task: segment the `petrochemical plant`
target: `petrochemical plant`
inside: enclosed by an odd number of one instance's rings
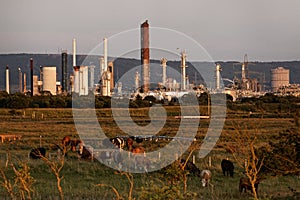
[[[179,81],[172,77],[168,77],[167,72],[167,58],[161,58],[160,62],[162,79],[157,85],[165,89],[157,91],[151,90],[150,72],[151,68],[150,59],[149,36],[149,25],[147,20],[140,25],[141,37],[140,39],[141,43],[141,72],[136,71],[133,78],[134,82],[132,94],[133,99],[137,94],[143,97],[151,95],[161,99],[162,98],[169,100],[173,96],[181,96],[188,93],[192,93],[199,94],[206,91],[211,93],[224,92],[233,96],[234,100],[238,98],[247,97],[260,96],[266,93],[263,89],[261,81],[255,78],[250,78],[248,67],[249,64],[247,55],[244,56],[244,62],[234,64],[241,66],[241,78],[235,76],[233,80],[223,79],[221,77],[222,66],[218,63],[215,64],[215,81],[214,88],[208,88],[208,86],[190,84],[187,74],[187,67],[186,62],[187,54],[185,50],[180,52],[181,62],[180,80]],[[107,38],[103,38],[103,56],[99,57],[99,80],[95,80],[95,65],[83,66],[77,65],[76,58],[76,39],[72,40],[73,73],[68,74],[68,55],[67,51],[62,51],[61,56],[61,75],[60,82],[56,79],[57,75],[57,70],[56,66],[44,66],[40,67],[39,75],[34,75],[33,70],[34,60],[30,58],[30,90],[27,90],[26,75],[19,67],[18,72],[19,86],[18,91],[33,96],[48,93],[52,95],[64,95],[74,93],[80,96],[87,95],[92,92],[96,95],[107,96],[122,95],[122,83],[114,81],[114,60],[108,60],[108,43]],[[271,92],[280,95],[293,95],[298,96],[300,89],[299,85],[294,84],[290,84],[289,75],[289,70],[282,67],[278,67],[271,70]],[[6,92],[10,94],[9,67],[6,65],[5,84]],[[229,85],[221,84],[228,80]]]

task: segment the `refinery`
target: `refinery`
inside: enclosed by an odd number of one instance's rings
[[[28,90],[27,81],[28,75],[18,67],[18,92],[24,93],[31,96],[47,94],[52,95],[59,95],[76,94],[83,96],[93,93],[95,95],[114,97],[128,97],[133,99],[139,95],[143,98],[147,96],[153,96],[158,100],[170,101],[174,97],[179,97],[191,93],[199,96],[203,92],[213,93],[225,93],[231,95],[234,100],[246,97],[258,97],[271,92],[278,95],[291,95],[298,96],[300,91],[300,86],[297,84],[290,84],[290,70],[280,66],[276,66],[270,72],[271,82],[271,89],[265,90],[263,84],[263,79],[250,77],[249,66],[255,63],[248,62],[248,57],[245,53],[243,62],[233,64],[240,68],[240,76],[234,75],[234,79],[222,78],[222,66],[219,62],[214,63],[214,83],[196,83],[196,81],[191,81],[193,77],[189,77],[187,72],[191,67],[187,65],[188,55],[186,50],[180,51],[180,66],[178,66],[178,71],[180,68],[180,77],[174,77],[167,73],[168,63],[168,58],[163,57],[159,60],[160,72],[161,76],[159,81],[155,82],[154,87],[152,78],[150,74],[153,69],[153,65],[150,61],[150,50],[149,43],[150,41],[149,24],[147,20],[140,25],[140,54],[141,58],[140,63],[141,67],[140,71],[135,71],[131,78],[133,81],[131,88],[124,87],[124,83],[120,82],[116,76],[114,70],[114,58],[109,59],[108,53],[109,43],[108,38],[103,38],[103,55],[98,57],[98,64],[82,65],[78,65],[76,58],[77,58],[76,39],[72,39],[72,73],[69,73],[68,64],[68,54],[67,50],[61,50],[61,77],[57,79],[57,67],[51,65],[41,66],[38,73],[34,72],[34,61],[31,57],[29,61],[30,65],[30,86]],[[10,77],[9,66],[6,66],[5,75],[5,91],[10,94]],[[100,72],[95,77],[95,71]]]

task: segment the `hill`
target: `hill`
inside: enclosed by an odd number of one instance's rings
[[[20,66],[22,72],[27,74],[27,84],[30,80],[29,76],[30,72],[29,61],[32,57],[34,61],[34,74],[39,76],[40,66],[57,66],[57,80],[61,81],[61,54],[0,54],[0,90],[5,90],[5,69],[8,64],[10,71],[10,88],[12,93],[18,91],[18,69]],[[290,70],[290,83],[300,83],[300,61],[282,61],[278,62],[252,62],[249,66],[249,74],[251,78],[256,78],[265,84],[265,89],[268,89],[270,85],[270,70],[280,66]],[[129,58],[119,58],[114,61],[114,79],[117,80],[127,71],[140,64],[140,60]],[[222,77],[232,80],[235,76],[240,77],[241,75],[241,65],[236,65],[239,61],[230,61],[226,62],[222,61],[218,61],[222,67]],[[96,66],[95,71],[95,81],[98,80],[98,75],[100,70],[99,63],[100,56],[93,55],[88,57],[88,63],[85,61],[86,55],[77,55],[77,63],[82,63],[90,65],[92,64]],[[192,64],[188,62],[187,74],[189,77],[191,82],[201,83],[201,78],[193,66],[194,65],[206,65],[210,63],[197,62]],[[168,61],[167,65],[180,72],[180,61]],[[68,55],[68,73],[72,74],[73,71],[72,66],[72,55]],[[151,60],[151,63],[159,64],[159,60]],[[113,60],[113,58],[109,58],[109,60]]]

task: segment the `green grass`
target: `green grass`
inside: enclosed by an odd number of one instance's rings
[[[58,195],[55,178],[47,166],[40,160],[28,160],[28,154],[33,147],[39,146],[41,138],[42,145],[48,149],[53,144],[59,144],[63,136],[70,134],[77,138],[76,128],[73,122],[71,109],[34,109],[18,110],[23,114],[25,110],[26,116],[18,115],[11,116],[9,109],[0,109],[0,126],[1,134],[16,134],[22,136],[21,140],[1,143],[0,148],[1,167],[3,167],[6,156],[6,152],[10,152],[13,158],[21,160],[28,163],[31,169],[31,174],[35,181],[33,195],[34,199],[57,199]],[[236,133],[232,124],[237,123],[249,131],[254,131],[254,127],[249,126],[245,128],[244,124],[252,124],[256,119],[259,123],[258,145],[262,145],[270,140],[273,140],[275,135],[290,128],[295,127],[293,118],[284,118],[279,119],[273,118],[253,119],[237,117],[231,111],[227,116],[224,129],[220,139],[211,153],[205,158],[196,158],[196,165],[201,169],[208,168],[208,156],[212,157],[212,165],[211,169],[213,174],[212,187],[206,188],[202,187],[199,178],[192,175],[188,175],[188,191],[197,193],[196,199],[251,199],[250,193],[240,196],[238,189],[238,183],[243,170],[236,165],[236,171],[233,178],[223,176],[220,165],[222,159],[227,157],[231,160],[234,160],[231,154],[219,147],[221,143],[232,142],[230,137]],[[108,187],[95,187],[95,185],[100,183],[114,186],[119,192],[126,199],[129,189],[129,183],[125,176],[122,176],[112,169],[96,161],[95,162],[79,160],[72,154],[69,154],[62,172],[64,178],[62,182],[63,191],[65,195],[66,199],[111,199],[115,198],[113,191]],[[270,177],[262,182],[259,187],[259,194],[262,199],[271,199],[278,200],[292,198],[293,194],[288,187],[296,189],[300,188],[300,177],[290,176],[274,178]],[[134,185],[133,196],[138,199],[140,195],[142,187],[147,187],[150,183],[167,185],[170,183],[160,178],[164,171],[158,171],[145,174],[134,174]],[[111,116],[111,111],[108,109],[101,109],[96,112],[104,132],[110,137],[122,132],[117,126]],[[180,121],[173,117],[179,115],[180,111],[177,107],[166,107],[168,118],[166,124],[159,134],[164,135],[175,135]],[[131,115],[138,123],[143,124],[148,118],[147,109],[131,109]],[[197,137],[203,139],[209,126],[209,120],[201,120],[199,126]],[[165,145],[163,143],[154,145],[147,144],[145,149],[152,150]],[[0,199],[6,198],[4,188],[0,186]],[[43,114],[43,118],[39,117],[31,118],[34,111],[37,117]],[[196,142],[199,146],[201,141]],[[12,176],[11,172],[7,175]]]

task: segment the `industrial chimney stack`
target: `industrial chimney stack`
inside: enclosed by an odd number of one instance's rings
[[[30,58],[30,65],[31,79],[31,96],[33,96],[33,89],[34,91],[33,84],[33,58]]]
[[[143,90],[145,94],[146,93],[149,92],[150,84],[150,59],[149,40],[149,27],[148,20],[147,20],[142,24],[141,25],[141,53],[142,77]]]
[[[63,51],[61,55],[62,61],[62,91],[64,92],[68,92],[68,76],[67,61],[67,51]]]
[[[6,91],[9,95],[10,92],[9,91],[9,68],[7,64],[6,69]]]

